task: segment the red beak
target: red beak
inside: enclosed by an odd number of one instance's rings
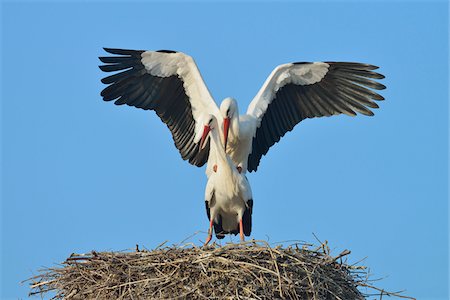
[[[229,132],[230,118],[228,117],[226,118],[224,118],[223,122],[224,138],[224,147],[226,153],[227,148],[228,132]]]
[[[209,132],[210,132],[211,128],[207,125],[206,126],[205,124],[203,133],[200,144],[200,149],[203,149],[204,147],[205,142]]]

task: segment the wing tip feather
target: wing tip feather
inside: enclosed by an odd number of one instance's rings
[[[111,54],[128,56],[132,56],[137,54],[141,54],[146,51],[144,50],[137,50],[125,49],[115,48],[103,47],[104,51],[105,51]]]

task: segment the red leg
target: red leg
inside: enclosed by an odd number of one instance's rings
[[[240,238],[241,242],[245,241],[244,236],[243,227],[243,223],[242,218],[239,223],[240,234]]]
[[[213,219],[211,219],[210,224],[210,226],[208,232],[208,236],[204,244],[204,246],[209,245],[207,244],[211,241],[212,237],[213,223]]]

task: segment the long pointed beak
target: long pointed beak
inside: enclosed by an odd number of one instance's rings
[[[209,126],[206,125],[205,124],[203,133],[200,144],[200,149],[203,149],[204,148],[206,139],[211,129]]]
[[[224,118],[223,122],[224,138],[224,149],[226,153],[227,147],[228,135],[230,122],[230,118],[228,117],[226,118]]]

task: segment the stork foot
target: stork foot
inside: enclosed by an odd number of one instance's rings
[[[208,235],[208,236],[203,246],[204,246],[204,247],[208,245],[212,238],[212,235]]]

